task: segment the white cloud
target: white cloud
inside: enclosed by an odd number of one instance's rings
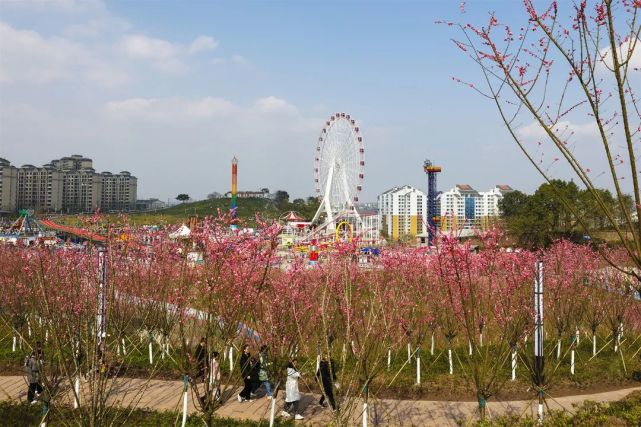
[[[178,47],[167,41],[160,39],[152,38],[142,35],[131,35],[124,38],[122,42],[122,47],[124,51],[130,58],[139,59],[166,60],[173,59],[178,53]]]
[[[283,99],[272,96],[261,98],[257,99],[255,103],[255,108],[259,111],[265,113],[274,113],[278,114],[281,113],[290,114],[297,113],[296,107],[290,104]]]
[[[217,49],[219,42],[213,38],[208,36],[203,36],[202,35],[194,39],[190,45],[187,51],[191,54],[211,50]]]
[[[629,57],[629,69],[641,69],[641,40],[631,45],[633,49],[631,53],[629,50],[631,48],[630,41],[624,41],[618,49],[618,58],[619,62],[623,61]],[[612,68],[612,60],[611,49],[608,47],[601,50],[601,60],[610,68]]]
[[[0,83],[30,82],[35,83],[46,83],[58,80],[81,78],[109,86],[122,84],[128,80],[127,74],[122,70],[104,61],[85,46],[64,38],[58,37],[46,38],[34,31],[16,29],[5,23],[0,22]]]
[[[165,40],[146,36],[139,34],[125,36],[121,42],[121,48],[129,58],[139,60],[147,60],[159,70],[171,73],[181,73],[187,71],[189,67],[185,61],[188,55],[215,49],[219,44],[214,38],[202,35],[196,38],[188,45],[183,45]]]
[[[100,0],[20,0],[18,1],[8,1],[2,2],[2,7],[5,8],[26,9],[38,12],[45,12],[53,10],[58,10],[69,13],[75,13],[89,11],[105,11],[105,4]]]
[[[106,15],[103,15],[89,20],[89,21],[79,24],[70,25],[63,29],[63,33],[67,36],[73,38],[94,38],[109,33],[120,33],[127,31],[131,28],[131,24],[127,21],[123,19]]]
[[[176,123],[201,119],[222,117],[240,110],[233,103],[223,98],[210,97],[194,100],[173,97],[164,99],[142,98],[132,98],[121,101],[116,101],[105,104],[103,110],[111,118],[130,120],[161,120]]]
[[[580,123],[573,123],[569,121],[559,121],[552,129],[555,135],[562,139],[569,138],[574,139],[579,138],[594,137],[598,136],[598,130],[594,122]],[[529,124],[519,128],[517,131],[517,135],[527,141],[532,141],[536,142],[549,139],[549,138],[546,132],[538,123],[533,121]]]
[[[231,58],[231,62],[235,64],[242,65],[248,64],[249,62],[246,58],[241,55],[237,54],[233,54]]]
[[[222,98],[207,97],[201,100],[192,102],[187,104],[185,113],[191,116],[204,118],[218,116],[230,113],[235,111],[238,109],[234,104],[227,100]]]

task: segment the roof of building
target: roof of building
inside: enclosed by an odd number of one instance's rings
[[[417,191],[423,193],[425,193],[423,191],[417,188],[410,185],[404,185],[400,187],[394,187],[380,194],[379,197],[383,195],[394,193],[403,190]]]
[[[473,187],[471,185],[467,184],[456,184],[456,188],[457,187],[462,191],[474,191]]]
[[[500,185],[496,185],[496,189],[497,188],[502,191],[514,191],[509,185],[503,184],[498,184]]]

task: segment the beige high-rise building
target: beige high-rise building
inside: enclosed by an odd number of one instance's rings
[[[79,155],[72,155],[72,156],[54,160],[48,165],[60,171],[64,172],[63,187],[63,211],[67,213],[78,212],[93,212],[100,207],[102,195],[102,177],[93,170],[92,160]]]
[[[135,209],[137,194],[137,178],[133,176],[127,171],[123,171],[118,174],[113,174],[109,172],[104,172],[101,174],[102,184],[102,192],[101,207],[103,211],[126,211]]]
[[[6,159],[0,159],[0,211],[14,212],[19,209],[32,209],[38,212],[63,212],[67,213],[84,212],[93,212],[100,208],[106,211],[125,211],[135,209],[137,190],[137,179],[126,171],[116,174],[105,172],[99,174],[94,171],[92,160],[81,155],[73,155],[55,160],[41,167],[26,165],[19,168],[13,167]]]
[[[0,157],[0,212],[14,212],[16,209],[18,174],[17,168],[11,165],[10,162]]]
[[[62,209],[63,193],[63,179],[64,173],[48,165],[42,167],[38,167],[27,164],[18,168],[18,177],[16,207],[19,209],[32,209],[37,212],[57,212]]]

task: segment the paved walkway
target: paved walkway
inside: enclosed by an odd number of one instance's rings
[[[382,399],[370,402],[369,420],[371,426],[457,426],[461,420],[466,421],[476,417],[477,402],[419,401]],[[138,407],[159,410],[177,410],[181,409],[182,382],[176,381],[129,379],[122,378],[117,381],[114,388],[114,399],[124,406],[137,402]],[[270,401],[264,397],[248,402],[240,403],[234,399],[227,403],[218,413],[222,416],[232,417],[238,419],[265,420],[269,417]],[[573,412],[573,406],[586,400],[603,401],[613,401],[620,400],[633,391],[641,390],[641,386],[602,393],[561,397],[548,400],[548,408],[553,409],[565,409]],[[326,425],[330,418],[330,411],[316,406],[318,396],[305,394],[301,403],[305,425]],[[0,377],[0,400],[25,400],[27,387],[25,377],[17,376]],[[489,415],[516,414],[535,414],[536,407],[535,402],[521,401],[500,402],[490,401],[488,405]],[[358,410],[354,411],[354,424],[361,424],[362,404],[358,402]],[[195,410],[190,392],[188,407],[191,413]],[[277,414],[282,408],[282,400],[277,405]],[[140,391],[146,383],[147,389],[142,395]]]

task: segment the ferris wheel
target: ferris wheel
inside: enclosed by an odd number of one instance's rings
[[[354,206],[358,199],[358,195],[362,189],[362,184],[364,177],[364,147],[361,132],[354,119],[349,114],[343,113],[335,113],[326,122],[321,132],[316,146],[314,168],[316,195],[322,200],[312,222],[316,222],[324,212],[325,216],[325,223],[330,229],[335,230],[337,222],[347,215],[354,215],[359,218]]]

